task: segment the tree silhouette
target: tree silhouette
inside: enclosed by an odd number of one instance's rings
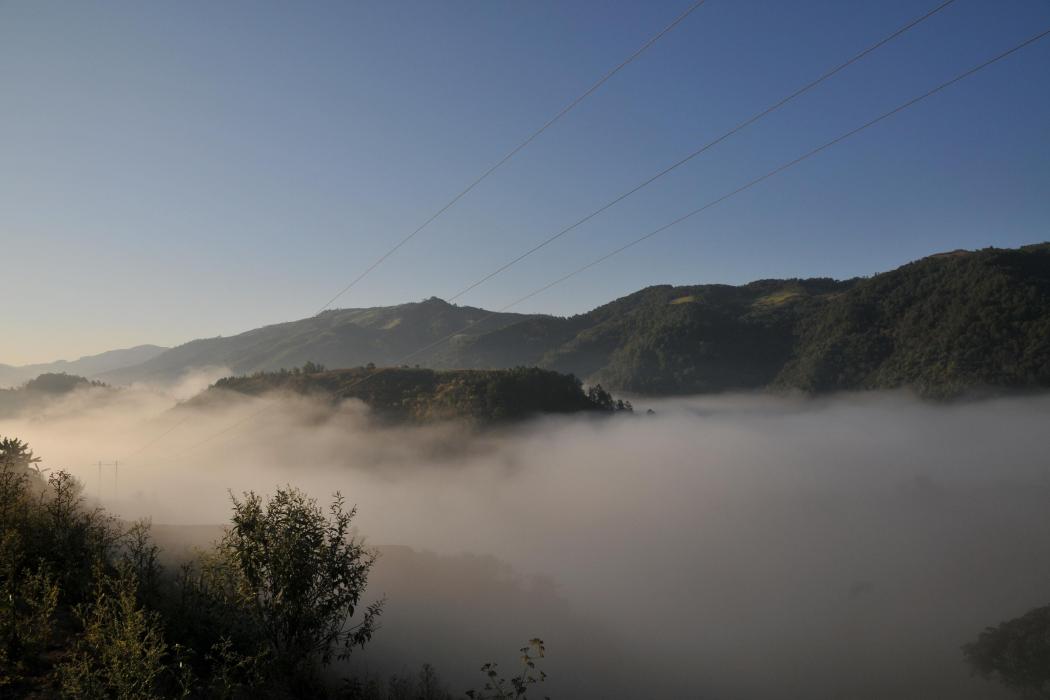
[[[1031,693],[1038,697],[1050,698],[1050,606],[1044,606],[1030,611],[1022,616],[985,629],[974,642],[964,645],[963,650],[966,661],[975,674],[985,678],[997,680],[1008,687],[1023,692]]]

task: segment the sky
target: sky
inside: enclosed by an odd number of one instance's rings
[[[64,359],[144,343],[170,345],[311,315],[344,286],[558,111],[685,10],[689,1],[386,2],[270,3],[0,2],[0,244],[5,255],[0,287],[5,323],[0,363],[18,364]],[[1050,37],[916,106],[513,309],[571,315],[652,284],[740,283],[770,277],[870,275],[928,254],[957,248],[1010,247],[1050,239]],[[449,296],[938,4],[933,0],[709,0],[338,300],[339,308],[384,305]],[[949,7],[830,80],[459,299],[460,303],[496,309],[923,92],[1050,26],[1048,0],[957,0]]]

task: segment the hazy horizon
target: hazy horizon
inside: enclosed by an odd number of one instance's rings
[[[305,316],[275,320],[260,325],[224,331],[212,336],[199,335],[181,339],[171,343],[165,344],[148,341],[127,346],[108,346],[101,349],[72,357],[59,357],[51,359],[39,359],[19,363],[0,360],[0,364],[16,367],[77,360],[111,351],[149,345],[171,348],[196,340],[212,337],[229,337],[264,326],[303,320],[315,314],[310,314]],[[416,299],[407,299],[386,304],[378,304],[372,307],[334,306],[330,310],[351,310],[363,308],[380,308],[422,301],[438,295],[429,295]],[[593,307],[582,308],[568,313],[557,313],[546,311],[541,307],[528,311],[520,311],[512,308],[509,313],[534,314],[544,314],[565,317],[591,310]],[[738,285],[756,281],[755,279],[738,282],[730,282],[714,279],[701,281],[676,283],[672,286],[687,286],[705,284],[729,284]],[[848,279],[829,274],[817,274],[812,277],[824,278]],[[1017,244],[1021,246],[1045,242],[1038,239]],[[926,255],[933,255],[952,251],[932,251]],[[615,297],[601,301],[598,305],[613,301]],[[632,289],[624,293],[629,294],[640,290]],[[474,304],[464,303],[460,306],[478,306]],[[913,260],[903,260],[900,264],[905,264]],[[657,282],[653,285],[671,284]],[[889,270],[874,271],[877,273]]]
[[[220,333],[215,336],[196,336],[176,341],[167,345],[151,342],[145,342],[127,346],[117,347],[106,347],[97,352],[75,357],[62,357],[49,360],[35,360],[23,363],[7,362],[0,361],[0,365],[18,366],[45,364],[67,361],[73,361],[90,357],[113,351],[146,345],[152,345],[169,348],[209,337],[228,337],[251,331],[260,326],[251,326],[230,332]],[[706,280],[704,281],[675,283],[675,287],[688,287],[693,284],[743,284],[758,280],[749,280],[742,282],[725,282],[717,280]],[[521,312],[513,309],[508,313],[537,314],[565,317],[592,310],[590,306],[585,309],[566,314],[557,314],[544,311],[540,309],[529,312]],[[431,297],[424,297],[420,299],[409,299],[388,304],[379,304],[371,307],[393,306],[421,301]],[[341,306],[335,305],[330,311],[352,311],[358,309],[367,309],[362,306]],[[308,316],[276,320],[263,325],[270,325],[301,320],[312,317]],[[1018,243],[1018,246],[1026,246],[1045,241],[1039,240],[1033,240],[1026,242]],[[935,255],[939,253],[946,253],[951,251],[933,251],[927,255]],[[833,275],[815,275],[815,277],[832,277],[836,279]],[[475,304],[459,304],[474,306]],[[639,290],[632,290],[628,293],[635,292]],[[902,264],[910,260],[903,260]]]

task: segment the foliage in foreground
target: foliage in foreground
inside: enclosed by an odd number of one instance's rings
[[[329,665],[372,639],[384,601],[360,605],[376,555],[350,535],[354,514],[337,492],[327,511],[295,488],[280,489],[268,500],[254,493],[232,498],[232,523],[222,540],[173,572],[162,569],[146,523],[124,523],[84,504],[79,483],[65,471],[47,475],[25,442],[0,438],[0,697],[57,697],[129,700],[143,698],[341,698],[360,700],[446,700],[452,696],[429,665],[416,677],[350,678],[337,689]],[[539,639],[523,650],[523,672],[507,682],[487,663],[485,688],[470,698],[527,700],[525,691],[544,677],[535,667],[544,650]]]
[[[353,513],[338,494],[326,512],[295,488],[280,489],[269,501],[250,493],[233,501],[233,522],[224,539],[173,574],[162,570],[145,524],[122,524],[100,510],[85,507],[78,482],[65,472],[46,475],[36,469],[38,461],[23,442],[7,439],[0,443],[0,682],[5,697],[36,692],[82,698],[238,697],[250,694],[277,697],[321,696],[325,692],[321,671],[336,657],[365,644],[373,633],[381,602],[357,611],[375,555],[349,536]]]

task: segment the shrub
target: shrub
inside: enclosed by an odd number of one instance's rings
[[[472,700],[527,700],[527,693],[531,686],[544,682],[547,674],[537,668],[539,660],[545,657],[546,649],[542,639],[535,638],[530,640],[528,646],[521,648],[521,670],[519,674],[510,678],[509,682],[499,674],[497,663],[486,663],[480,669],[487,678],[481,691],[469,690],[465,694]]]
[[[334,656],[345,658],[355,646],[363,646],[372,638],[383,601],[366,606],[359,622],[347,628],[347,621],[355,615],[376,555],[349,536],[355,509],[345,510],[343,497],[337,493],[327,515],[298,489],[281,489],[265,503],[256,493],[245,493],[243,500],[233,499],[233,524],[218,548],[218,556],[226,561],[225,570],[234,576],[230,592],[247,604],[248,613],[281,674],[294,685],[311,683],[318,665],[328,665]]]
[[[83,628],[83,633],[75,645],[72,657],[58,668],[63,696],[75,698],[115,698],[122,700],[159,697],[158,688],[164,669],[165,644],[159,615],[140,606],[137,600],[138,583],[131,569],[125,566],[116,576],[110,576],[97,569],[93,601],[76,607],[76,615]]]

